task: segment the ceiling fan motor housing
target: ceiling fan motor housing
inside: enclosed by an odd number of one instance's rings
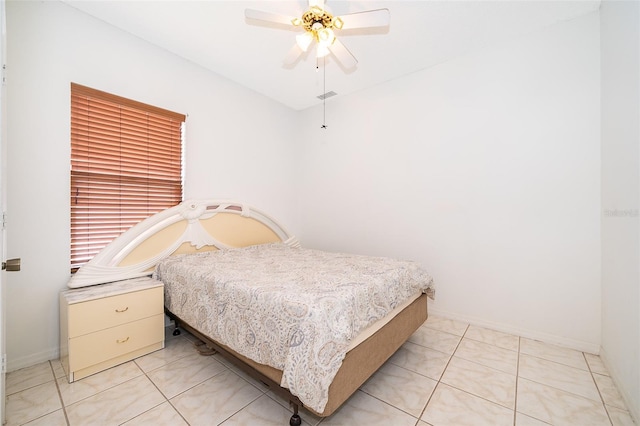
[[[323,28],[330,29],[334,28],[341,29],[343,25],[342,20],[338,17],[334,17],[325,10],[315,6],[302,15],[301,23],[295,22],[298,20],[294,20],[294,25],[301,25],[307,32],[316,32]]]
[[[317,46],[316,53],[316,58],[321,58],[331,53],[345,69],[353,69],[358,62],[353,55],[334,34],[334,29],[341,30],[346,23],[348,30],[363,28],[389,27],[389,9],[377,9],[353,13],[341,16],[334,16],[323,8],[325,0],[308,0],[310,8],[298,18],[250,9],[245,9],[245,17],[251,20],[258,20],[299,27],[305,30],[300,34],[296,35],[296,43],[285,59],[285,64],[289,65],[294,64],[311,45],[315,41]]]

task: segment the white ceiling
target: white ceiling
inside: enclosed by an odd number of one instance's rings
[[[342,95],[368,89],[378,84],[433,66],[470,51],[531,32],[543,27],[597,10],[601,2],[586,0],[557,1],[553,0],[528,1],[520,0],[484,1],[423,0],[361,1],[327,0],[327,8],[334,16],[382,8],[389,8],[391,21],[388,31],[369,30],[369,34],[349,34],[345,30],[336,34],[358,60],[357,68],[345,71],[330,55],[316,72],[316,61],[313,52],[291,67],[285,67],[282,61],[295,42],[296,30],[266,24],[258,25],[245,21],[244,10],[249,8],[299,17],[307,8],[307,0],[283,1],[160,0],[128,1],[63,0],[68,4],[290,107],[299,110],[321,103],[317,96],[329,91]]]

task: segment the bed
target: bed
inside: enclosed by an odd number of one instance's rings
[[[76,288],[152,275],[165,284],[165,313],[175,321],[177,329],[184,328],[242,369],[270,387],[273,392],[290,401],[293,407],[290,425],[302,424],[298,411],[302,406],[322,418],[332,415],[427,319],[427,297],[434,297],[432,278],[417,263],[398,260],[320,251],[305,248],[276,220],[257,209],[242,203],[216,200],[191,200],[152,216],[123,234],[78,271],[69,282],[69,287]]]

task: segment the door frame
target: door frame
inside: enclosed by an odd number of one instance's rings
[[[6,227],[6,156],[6,139],[7,134],[6,125],[6,80],[5,76],[6,66],[6,17],[5,0],[0,0],[0,115],[0,258],[4,263],[4,256],[6,252],[5,225]],[[7,363],[6,356],[6,292],[4,286],[4,270],[0,274],[0,424],[6,423],[6,394],[5,389],[6,367]]]

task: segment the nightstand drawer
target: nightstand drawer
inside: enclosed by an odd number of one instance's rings
[[[116,326],[163,313],[163,287],[148,289],[69,305],[68,312],[68,327],[69,339],[97,331]]]
[[[164,314],[160,314],[151,317],[78,337],[69,339],[69,365],[71,371],[76,371],[87,367],[137,350],[164,340]]]

